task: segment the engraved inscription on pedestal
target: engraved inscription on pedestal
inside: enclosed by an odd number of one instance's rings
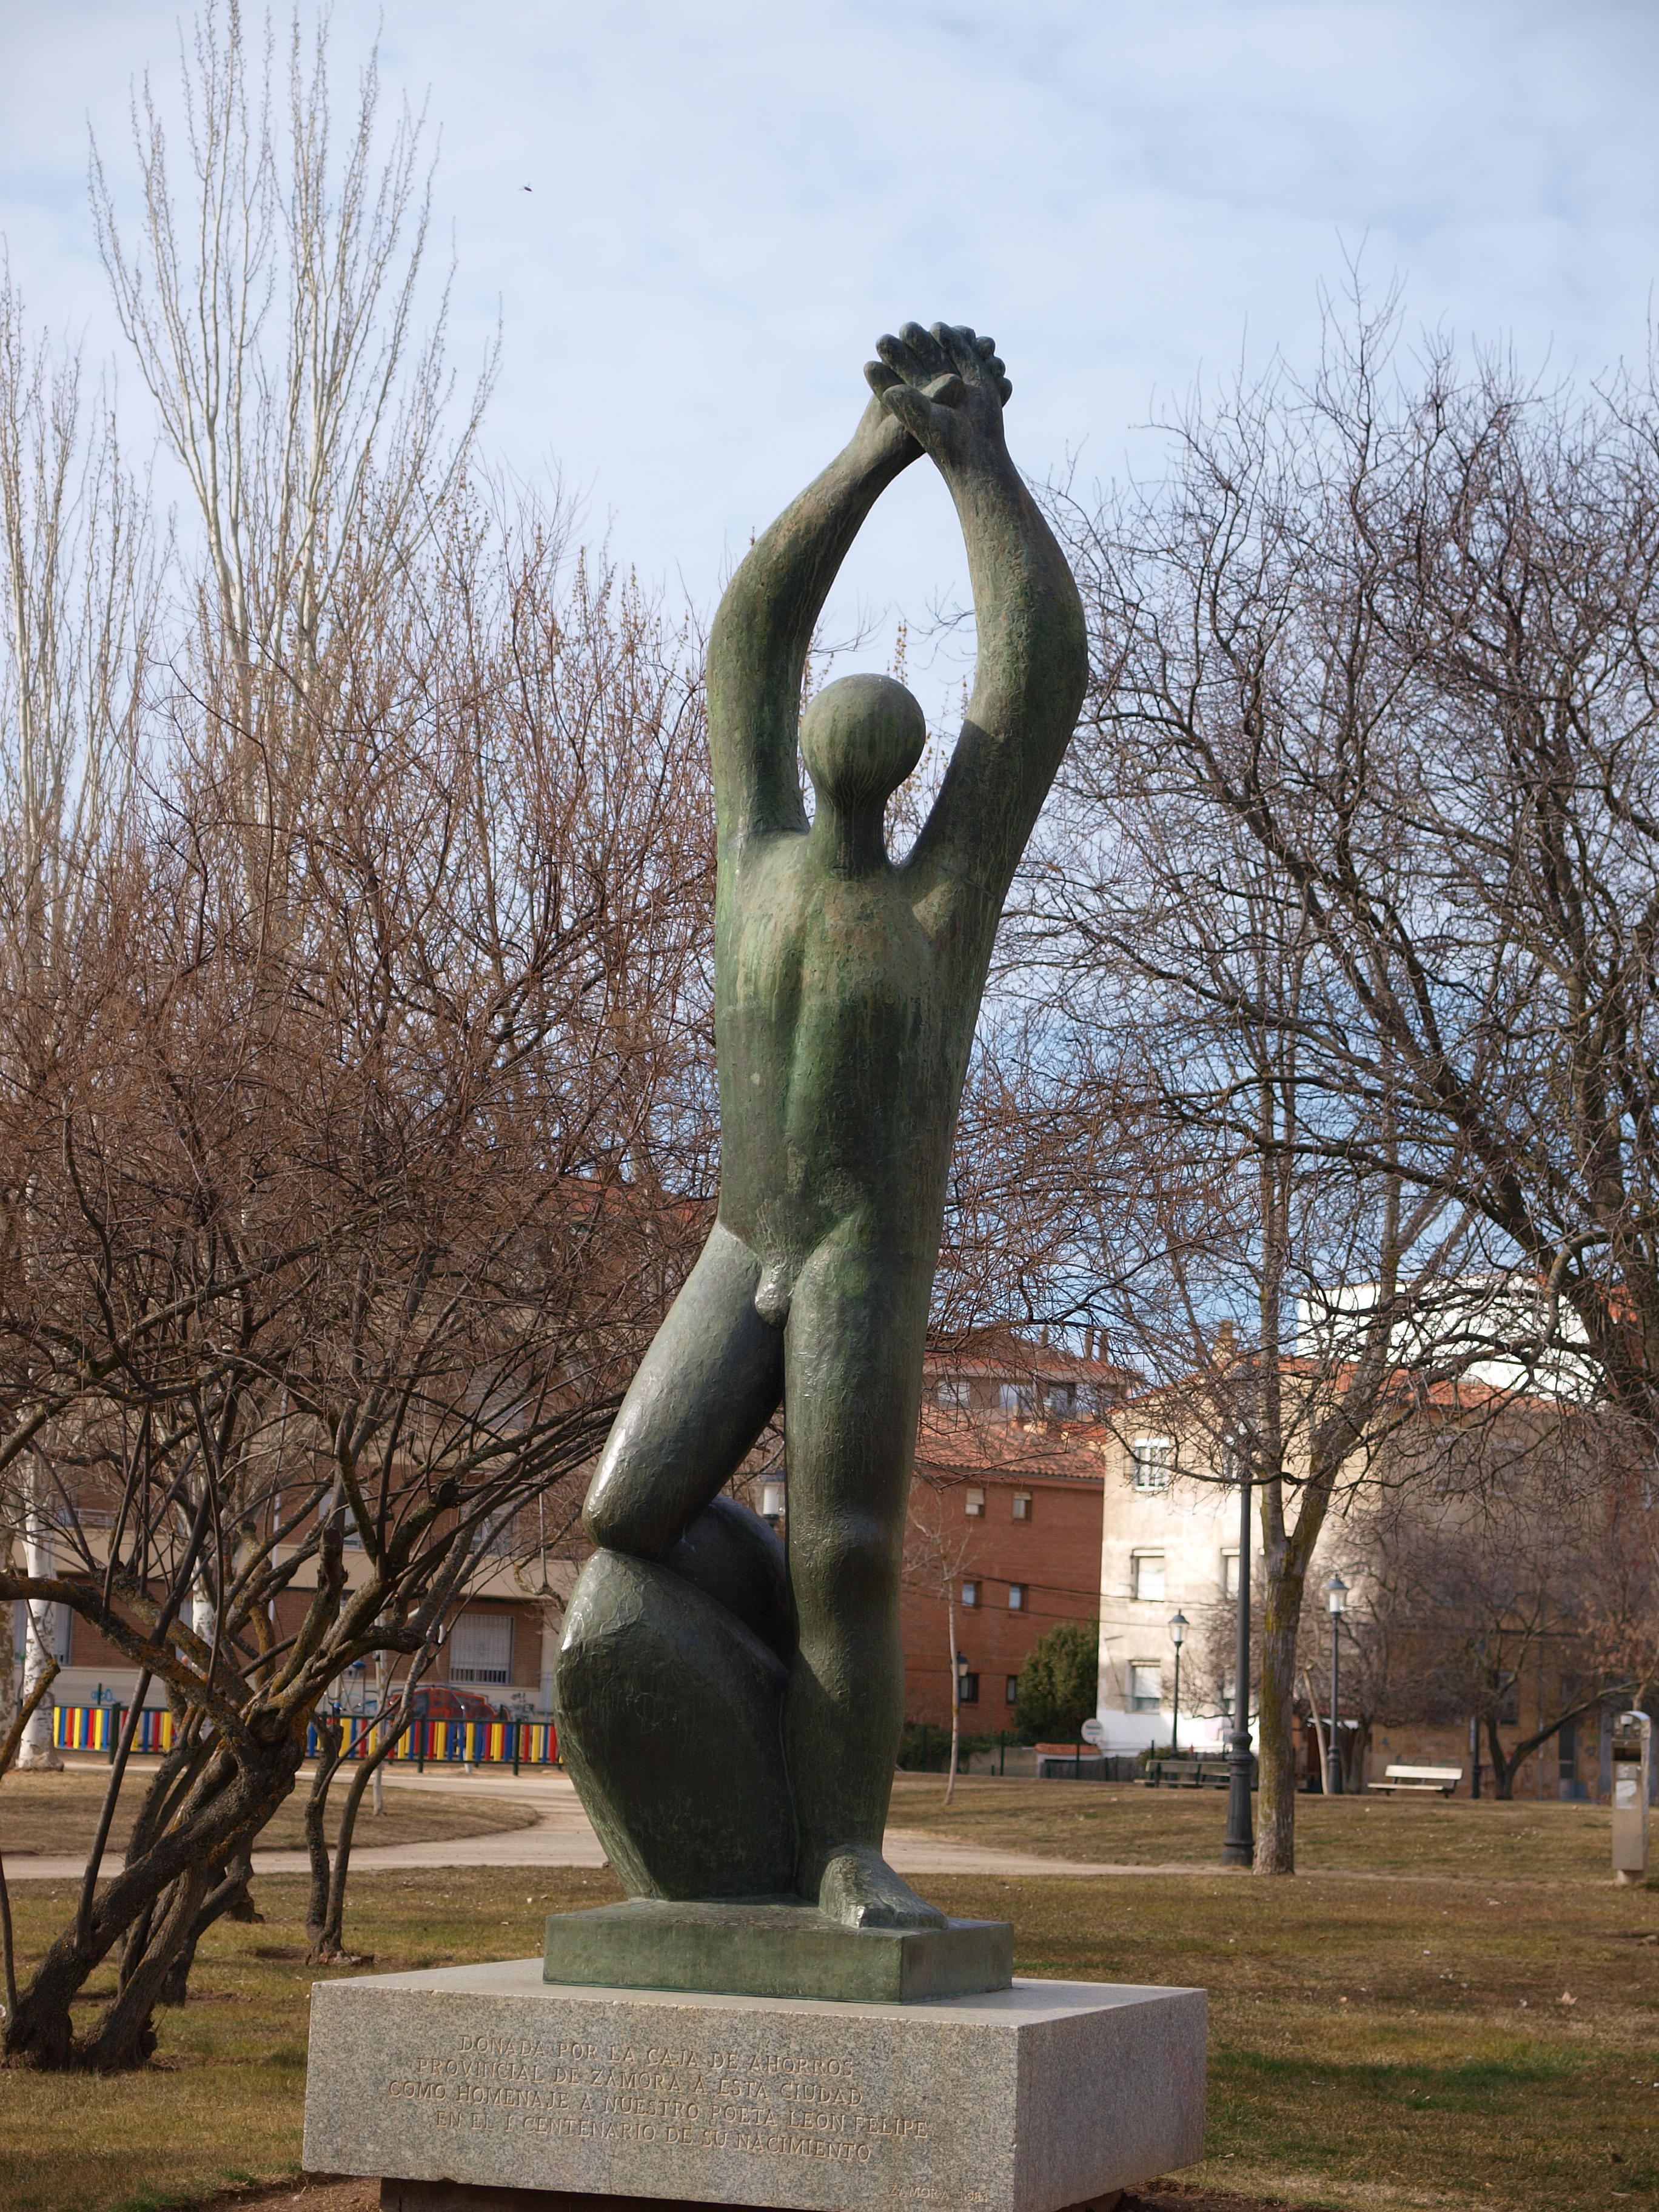
[[[928,2135],[925,2115],[871,2108],[854,2057],[781,2057],[764,2051],[602,2044],[591,2041],[463,2034],[452,2054],[421,2054],[412,2075],[386,2082],[388,2101],[426,2107],[435,2129],[523,2135],[545,2141],[576,2139],[696,2152],[734,2152],[744,2157],[828,2158],[866,2166],[885,2147]]]
[[[1202,2155],[1203,1993],[1025,1983],[991,1995],[903,2007],[550,1988],[530,1961],[319,1985],[314,1993],[304,2160],[310,2169],[835,2212],[872,2207],[984,2206],[988,2212],[1049,2212]]]

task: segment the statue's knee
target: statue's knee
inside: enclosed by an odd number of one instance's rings
[[[665,1527],[661,1498],[655,1486],[639,1479],[639,1468],[619,1453],[606,1450],[583,1505],[581,1522],[584,1532],[597,1548],[647,1559],[655,1559],[678,1532]]]

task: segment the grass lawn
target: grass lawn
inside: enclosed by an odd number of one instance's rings
[[[1611,1816],[1607,1807],[1549,1802],[1364,1796],[1297,1796],[1296,1815],[1297,1869],[1550,1881],[1609,1880]],[[1152,1790],[1133,1784],[960,1778],[950,1808],[943,1806],[944,1780],[938,1776],[902,1775],[896,1779],[890,1824],[962,1841],[1098,1864],[1215,1864],[1226,1824],[1227,1793],[1216,1790]]]
[[[0,1779],[0,1850],[9,1874],[26,1873],[27,1854],[62,1856],[87,1850],[94,1838],[107,1779],[106,1769],[81,1766],[58,1772],[11,1771]],[[454,1796],[397,1788],[386,1791],[386,1812],[377,1819],[366,1796],[355,1831],[354,1849],[428,1842],[506,1831],[533,1825],[539,1816],[538,1808],[490,1798]],[[309,1778],[305,1777],[257,1838],[258,1850],[303,1848],[302,1820]],[[149,1778],[131,1775],[122,1791],[111,1838],[109,1863],[118,1863]],[[332,1844],[347,1779],[343,1777],[334,1787],[325,1832]]]
[[[1615,1891],[1605,1873],[1606,1836],[1573,1808],[1448,1807],[1377,1808],[1373,1826],[1359,1800],[1303,1827],[1339,1858],[1404,1852],[1405,1815],[1426,1816],[1445,1868],[1409,1863],[1410,1879],[1258,1881],[1247,1875],[1148,1874],[1130,1880],[952,1878],[923,1885],[951,1911],[1012,1919],[1018,1972],[1043,1977],[1200,1984],[1211,1990],[1209,2143],[1206,2163],[1181,2178],[1214,2189],[1336,2208],[1477,2206],[1531,2212],[1541,2203],[1639,2207],[1659,2194],[1659,1891]],[[109,2081],[0,2074],[0,2203],[10,2212],[146,2212],[210,2195],[228,2177],[276,2177],[298,2160],[307,1987],[323,1975],[302,1962],[301,1882],[286,1877],[257,1883],[264,1926],[220,1926],[204,1942],[189,2006],[161,2015],[161,2065],[139,2076]],[[380,1972],[532,1953],[545,1911],[603,1901],[619,1893],[608,1873],[494,1869],[355,1877],[347,1938]],[[1139,1861],[1199,1861],[1218,1834],[1219,1801],[1125,1791],[1158,1809],[1161,1832],[1139,1832]],[[20,1881],[13,1892],[24,1955],[63,1923],[69,1884]],[[1487,1872],[1495,1842],[1522,1819],[1540,1827],[1512,1873]],[[937,1780],[900,1787],[902,1802],[937,1826]],[[1062,1832],[1020,1828],[1026,1847],[1058,1850]],[[1101,1833],[1126,1811],[1098,1804]],[[1091,1785],[1049,1784],[1055,1800]],[[1080,1819],[1058,1804],[1040,1820]],[[1118,1843],[1090,1856],[1132,1856]]]

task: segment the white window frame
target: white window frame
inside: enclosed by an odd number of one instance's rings
[[[1239,1590],[1239,1569],[1240,1552],[1237,1546],[1222,1547],[1221,1555],[1220,1588],[1223,1601],[1236,1603]]]
[[[982,1486],[967,1486],[964,1490],[964,1513],[969,1517],[982,1517],[985,1512],[986,1502],[986,1492]]]
[[[976,1579],[965,1579],[961,1585],[961,1601],[964,1609],[977,1608],[979,1585]]]
[[[1160,1603],[1167,1602],[1167,1554],[1163,1547],[1134,1551],[1131,1556],[1130,1593],[1133,1601],[1142,1602]],[[1158,1588],[1155,1590],[1143,1590],[1141,1584],[1143,1566],[1157,1562]]]
[[[1155,1494],[1168,1492],[1176,1460],[1176,1440],[1167,1436],[1147,1435],[1135,1437],[1132,1443],[1133,1488],[1142,1494]]]
[[[1143,1659],[1128,1661],[1128,1707],[1133,1712],[1162,1711],[1162,1663],[1157,1660]],[[1145,1680],[1150,1675],[1157,1684],[1155,1696],[1144,1688]]]
[[[1011,1583],[1008,1586],[1008,1609],[1012,1611],[1023,1611],[1026,1609],[1025,1601],[1027,1586],[1019,1583]]]
[[[453,1622],[447,1639],[448,1679],[453,1684],[471,1686],[506,1686],[513,1680],[514,1614],[496,1612],[463,1611]]]
[[[1011,1517],[1015,1521],[1030,1524],[1033,1519],[1033,1493],[1018,1490],[1012,1496]]]

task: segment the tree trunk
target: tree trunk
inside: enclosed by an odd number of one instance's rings
[[[1294,1835],[1296,1730],[1294,1708],[1297,1629],[1301,1600],[1301,1577],[1289,1584],[1282,1576],[1265,1576],[1259,1712],[1259,1797],[1254,1870],[1260,1875],[1290,1875],[1295,1872]]]
[[[310,1863],[310,1877],[306,1926],[313,1947],[307,1956],[314,1960],[325,1954],[320,1950],[327,1924],[331,1881],[330,1857],[323,1828],[329,1791],[339,1764],[343,1739],[341,1722],[318,1717],[316,1723],[319,1741],[316,1770],[304,1817],[304,1836]]]
[[[31,1457],[26,1480],[25,1519],[25,1569],[29,1575],[50,1578],[56,1574],[55,1546],[45,1476],[37,1461]],[[26,1603],[22,1696],[26,1703],[50,1669],[55,1671],[55,1609],[50,1603]],[[16,1765],[21,1769],[60,1771],[64,1764],[52,1742],[52,1717],[56,1702],[48,1692],[40,1698],[26,1728]]]
[[[960,1684],[957,1668],[954,1620],[954,1583],[949,1583],[946,1587],[948,1629],[950,1647],[950,1677],[951,1697],[951,1741],[949,1774],[944,1803],[947,1806],[951,1802],[958,1762],[960,1711]]]
[[[182,2007],[186,2002],[189,1978],[200,1938],[220,1917],[243,1921],[262,1922],[264,1917],[253,1910],[249,1887],[252,1879],[251,1850],[246,1843],[229,1856],[225,1867],[216,1872],[212,1890],[198,1910],[187,1934],[157,1987],[155,2002],[171,2007]]]
[[[157,2041],[151,2017],[179,1953],[188,1944],[193,1954],[193,1933],[200,1908],[213,1882],[212,1869],[198,1863],[185,1868],[162,1902],[159,1927],[141,1964],[101,2017],[80,2052],[81,2065],[88,2070],[101,2072],[127,2071],[149,2061]]]
[[[1304,1693],[1310,1705],[1311,1722],[1314,1729],[1319,1765],[1322,1793],[1328,1792],[1328,1775],[1326,1738],[1310,1674],[1304,1668],[1302,1676]]]
[[[211,1753],[178,1819],[145,1848],[130,1849],[126,1865],[100,1887],[86,1929],[76,1919],[51,1944],[6,2026],[0,2051],[6,2063],[48,2069],[119,2070],[143,2063],[155,2046],[149,2020],[179,1951],[189,1943],[211,1892],[217,1899],[211,1917],[233,1902],[240,1880],[215,1882],[215,1869],[234,1863],[294,1785],[299,1748],[283,1729],[255,1765],[240,1771],[222,1749]],[[90,1974],[118,1943],[124,1949],[117,1996],[83,2040],[76,2043],[70,2009]]]
[[[1595,1698],[1576,1705],[1514,1746],[1507,1756],[1502,1747],[1497,1719],[1490,1711],[1486,1716],[1486,1729],[1493,1773],[1495,1797],[1501,1802],[1513,1802],[1515,1778],[1528,1756],[1554,1738],[1569,1720],[1575,1720],[1595,1709],[1601,1700]]]
[[[17,1700],[15,1675],[16,1656],[13,1626],[14,1609],[11,1602],[0,1601],[0,1742],[9,1734]],[[0,1535],[0,1557],[10,1558],[9,1539]]]
[[[341,1812],[326,1905],[320,1927],[315,1931],[308,1959],[314,1963],[329,1963],[343,1956],[343,1907],[355,1826],[365,1791],[371,1780],[379,1783],[384,1763],[396,1738],[395,1735],[383,1747],[374,1752],[352,1777]]]

